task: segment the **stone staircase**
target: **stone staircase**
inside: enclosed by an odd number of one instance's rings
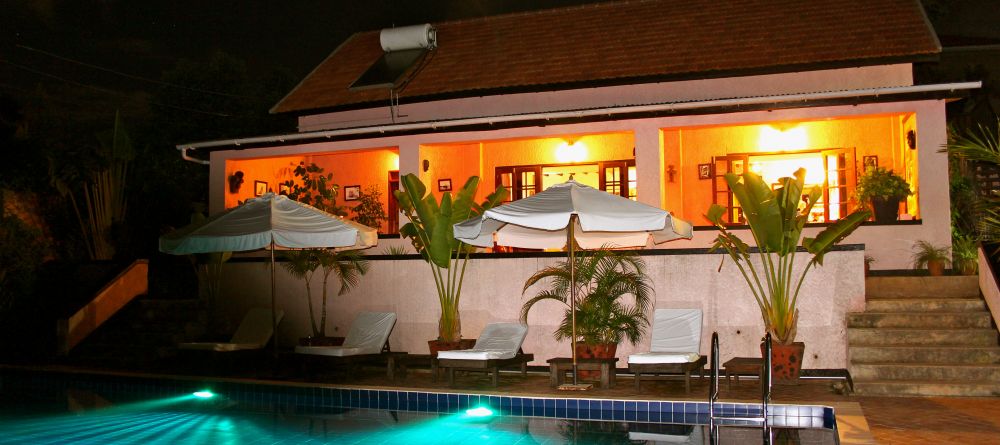
[[[898,396],[1000,396],[1000,349],[997,330],[978,288],[978,278],[974,276],[947,276],[943,277],[871,277],[866,280],[866,311],[848,315],[849,367],[856,393],[863,395]]]

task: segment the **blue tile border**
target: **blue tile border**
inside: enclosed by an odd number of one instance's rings
[[[311,409],[367,408],[400,411],[412,411],[438,413],[453,413],[485,404],[505,415],[569,419],[604,420],[649,423],[704,424],[708,419],[708,402],[629,400],[586,398],[533,397],[406,390],[292,386],[189,379],[164,379],[116,375],[45,372],[14,372],[0,369],[0,387],[15,387],[26,390],[52,391],[72,388],[98,391],[103,395],[111,394],[129,400],[188,393],[209,387],[215,392],[237,402],[264,409],[287,405]],[[770,406],[772,424],[780,425],[835,429],[836,419],[833,408],[825,406],[780,404]],[[725,416],[752,416],[761,414],[760,404],[722,403],[716,406]]]

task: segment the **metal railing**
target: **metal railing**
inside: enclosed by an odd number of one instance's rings
[[[709,397],[709,426],[711,438],[718,438],[718,426],[714,421],[719,420],[747,420],[760,421],[763,428],[764,444],[772,444],[771,431],[768,420],[769,407],[771,400],[772,381],[771,370],[771,357],[772,341],[770,333],[766,334],[763,341],[763,361],[761,373],[761,408],[760,415],[741,416],[717,414],[717,406],[719,395],[720,360],[718,334],[713,332],[711,342],[710,376]]]

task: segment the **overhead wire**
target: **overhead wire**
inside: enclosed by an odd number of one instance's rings
[[[41,76],[49,78],[80,87],[115,95],[126,95],[126,93],[92,85],[82,83],[77,81],[53,74],[7,60],[0,57],[0,63],[4,63],[19,69]],[[234,117],[233,114],[208,111],[182,106],[166,104],[158,102],[148,101],[150,105],[158,106],[196,113],[221,117]]]
[[[250,99],[253,97],[248,96],[202,89],[144,77],[93,64],[73,59],[43,50],[20,44],[15,44],[16,47],[48,56],[60,60],[117,75],[132,79],[164,86],[195,92],[226,97]]]

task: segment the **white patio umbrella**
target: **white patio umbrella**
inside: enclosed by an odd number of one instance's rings
[[[672,216],[668,211],[604,192],[571,180],[555,185],[535,195],[487,210],[483,215],[455,224],[453,229],[456,238],[468,244],[480,247],[489,247],[494,244],[513,247],[542,249],[567,247],[570,267],[570,282],[575,284],[575,256],[573,238],[583,249],[595,249],[607,245],[613,247],[644,247],[650,242],[657,244],[682,238],[691,239],[693,227],[687,222]],[[571,285],[570,305],[571,312],[574,386],[577,382],[576,329],[575,315],[576,287]]]
[[[330,248],[361,249],[376,246],[378,239],[376,229],[333,215],[310,206],[290,199],[286,196],[268,193],[260,197],[248,200],[244,204],[213,216],[201,222],[189,225],[159,238],[159,248],[161,252],[180,255],[185,254],[256,250],[266,248],[270,249],[272,326],[277,337],[275,293],[275,265],[274,252],[276,248]],[[275,352],[278,343],[275,339]]]

